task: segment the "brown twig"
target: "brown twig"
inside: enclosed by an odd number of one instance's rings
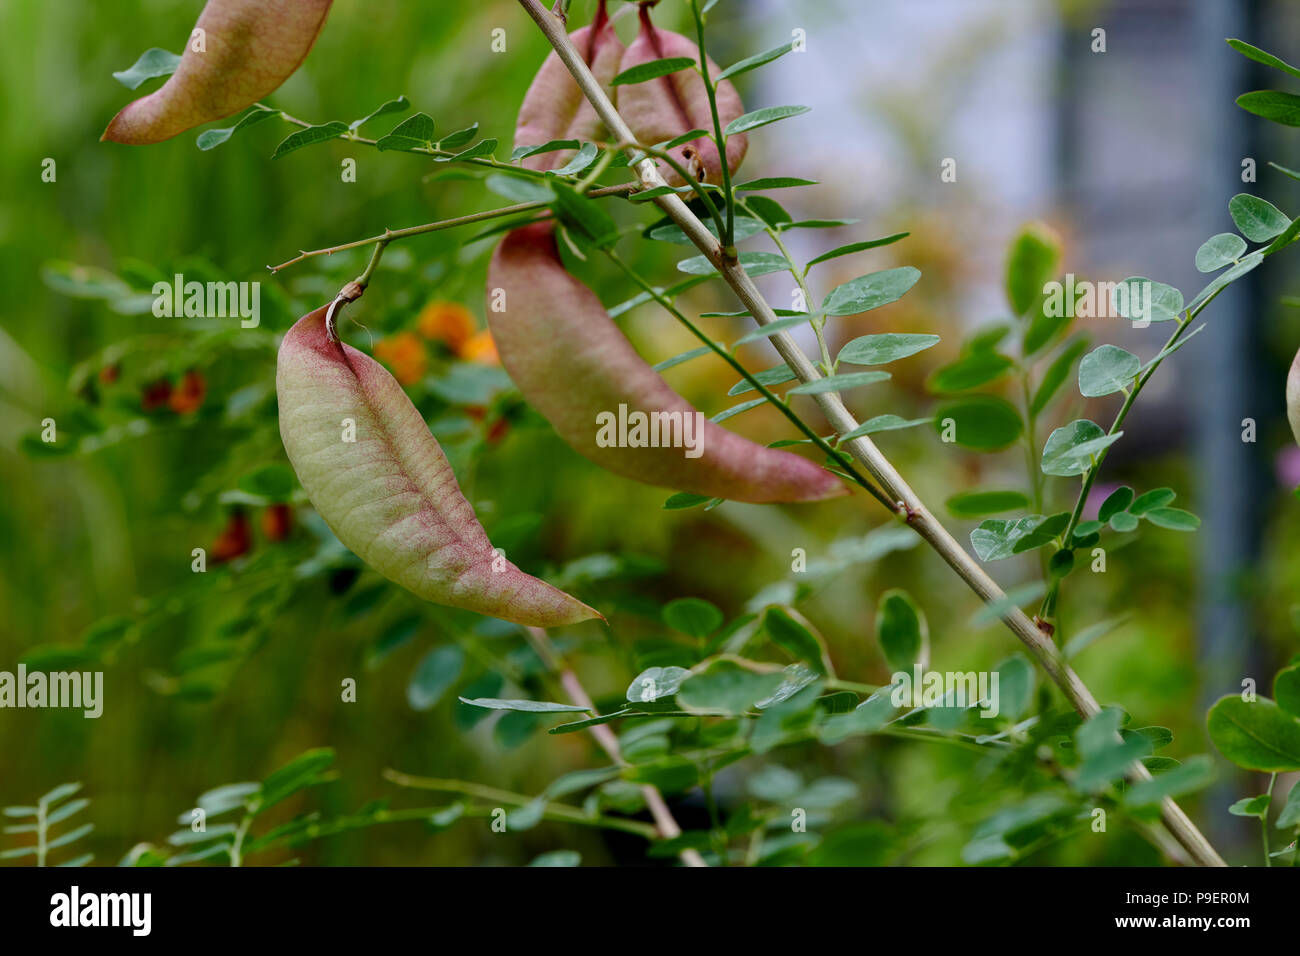
[[[572,703],[585,708],[594,715],[599,712],[574,671],[566,665],[543,628],[527,627],[526,632],[530,643],[548,670],[557,676]],[[640,790],[662,838],[671,839],[681,835],[682,831],[659,790],[653,784],[643,784]],[[613,763],[620,766],[626,766],[617,737],[607,724],[597,724],[588,729]],[[698,851],[689,848],[681,851],[678,856],[687,867],[708,867]]]

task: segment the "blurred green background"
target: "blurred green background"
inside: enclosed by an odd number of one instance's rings
[[[0,805],[29,802],[63,781],[83,781],[96,831],[80,843],[109,865],[142,840],[160,844],[199,793],[230,781],[259,780],[307,748],[334,747],[338,779],[283,808],[343,814],[382,796],[396,807],[438,803],[384,781],[384,768],[538,794],[556,775],[601,761],[587,735],[546,736],[539,721],[489,719],[454,700],[470,684],[491,697],[500,671],[533,696],[553,697],[516,630],[422,604],[341,554],[296,497],[287,538],[265,525],[283,452],[276,427],[273,384],[276,336],[363,267],[359,253],[305,262],[272,278],[264,267],[306,250],[506,203],[476,175],[457,178],[424,158],[339,141],[270,160],[288,126],[272,119],[205,153],[188,133],[154,147],[131,148],[97,141],[112,114],[136,95],[111,79],[150,45],[179,50],[200,5],[156,2],[85,4],[9,0],[0,10],[9,52],[0,64],[4,191],[0,206],[0,449],[6,485],[0,506],[0,670],[28,654],[76,666],[88,645],[102,654],[106,700],[102,719],[59,710],[0,712]],[[408,382],[491,535],[522,567],[569,587],[612,617],[611,629],[589,624],[558,635],[598,703],[618,700],[639,668],[686,656],[657,618],[667,600],[698,595],[737,615],[760,589],[788,579],[793,547],[814,557],[885,522],[862,493],[828,505],[661,510],[668,493],[606,475],[568,450],[484,362],[461,361],[418,329],[430,303],[462,303],[480,328],[489,237],[462,247],[473,227],[395,244],[344,333],[355,346],[419,353]],[[401,93],[446,131],[476,123],[508,153],[516,107],[547,46],[514,2],[337,5],[305,65],[268,102],[310,122],[358,118]],[[1097,697],[1175,732],[1175,756],[1207,751],[1196,634],[1196,557],[1187,537],[1151,529],[1109,555],[1108,574],[1074,574],[1061,610],[1067,634],[1112,617],[1124,622],[1077,661]],[[862,837],[857,862],[956,863],[974,824],[1015,796],[981,785],[979,754],[874,737],[830,748],[807,744],[743,762],[717,777],[717,801],[735,807],[765,763],[850,780],[856,790],[831,816]],[[906,587],[928,616],[934,659],[953,671],[989,667],[1017,649],[1000,626],[970,624],[979,604],[928,549],[919,546],[846,568],[800,608],[825,636],[842,677],[885,684],[889,673],[872,636],[877,597],[888,588]],[[992,257],[951,227],[981,208],[961,199],[953,212],[905,196],[874,198],[873,217],[839,242],[909,229],[913,238],[871,259],[870,268],[915,264],[926,277],[903,303],[844,323],[840,341],[867,331],[936,331],[955,344],[966,325],[996,316],[968,314],[964,276],[998,269],[1011,229],[999,228]],[[585,863],[642,862],[640,840],[551,821],[505,838],[473,820],[433,834],[417,822],[370,827],[260,860],[329,865],[524,863],[546,850],[578,849]],[[1294,502],[1279,484],[1265,491],[1270,512],[1258,565],[1241,579],[1260,630],[1264,676],[1295,644],[1289,609],[1300,569],[1286,545],[1298,529]],[[961,489],[1023,480],[1021,451],[971,456],[916,428],[881,440],[918,492],[936,505]],[[262,282],[262,327],[242,331],[235,320],[161,319],[139,309],[139,291],[177,271],[191,278]],[[1122,457],[1106,481],[1177,488],[1195,510],[1198,478],[1185,444]],[[913,417],[933,408],[923,377],[957,350],[946,345],[896,369],[894,382],[856,410]],[[1154,863],[1154,850],[1130,832],[1109,840],[1079,837],[1035,852],[1030,863]],[[761,17],[750,24],[725,0],[712,22],[713,58],[725,64],[782,39]],[[464,654],[461,683],[426,711],[413,708],[407,688],[427,652],[454,645]],[[653,362],[694,344],[663,312],[641,308],[622,321]],[[711,415],[735,377],[712,359],[673,369],[669,380]],[[777,133],[748,160],[745,175],[817,175],[820,157],[778,149]],[[159,380],[178,386],[188,371],[204,380],[198,409],[145,408],[144,391]],[[626,239],[624,249],[645,275],[667,283],[680,249]],[[782,417],[764,408],[728,423],[758,441],[789,437]],[[610,306],[633,294],[605,262],[576,267]],[[249,521],[249,544],[233,561],[214,562],[212,550],[237,513]],[[78,448],[55,455],[29,441],[49,416]],[[692,313],[735,307],[713,283],[690,293]],[[674,798],[686,827],[708,819],[697,790]],[[739,84],[749,107],[777,104],[752,74]],[[856,194],[826,186],[814,202],[832,216]],[[1069,238],[1084,230],[1061,208],[1041,210]],[[1190,799],[1196,820],[1223,815],[1227,805]],[[1255,452],[1269,459],[1287,441],[1274,427]],[[1013,562],[994,570],[1008,586],[1031,575]],[[191,549],[209,548],[208,572],[191,572]],[[506,30],[507,53],[489,50],[493,29]],[[666,3],[662,22],[683,25],[680,5]],[[357,702],[341,701],[341,681],[357,680]],[[402,118],[382,117],[364,131],[375,137]],[[341,181],[340,163],[355,158],[357,182]],[[1074,483],[1059,482],[1056,505],[1066,508]],[[44,159],[57,163],[57,182],[41,181]],[[577,0],[574,20],[585,23],[594,4]],[[963,540],[974,523],[949,520]],[[713,322],[719,336],[744,327]],[[773,361],[755,349],[751,367]]]

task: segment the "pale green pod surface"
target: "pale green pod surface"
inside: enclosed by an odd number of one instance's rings
[[[289,458],[312,503],[342,543],[378,572],[430,602],[461,608],[530,626],[551,627],[601,617],[597,611],[541,580],[524,573],[495,551],[429,428],[395,379],[376,360],[327,336],[324,307],[304,316],[286,334],[278,354],[277,385],[281,436]]]
[[[488,278],[489,325],[502,362],[520,391],[573,449],[609,471],[645,483],[686,492],[747,502],[803,501],[822,499],[846,493],[840,479],[811,461],[788,452],[762,447],[705,419],[640,357],[591,291],[566,271],[558,255],[552,224],[540,223],[509,232],[492,255]],[[637,416],[645,416],[647,427],[640,437],[635,431]]]
[[[577,140],[583,142],[600,142],[608,138],[605,127],[556,53],[551,52],[544,61],[526,93],[518,114],[514,141],[515,147],[540,145],[557,140]],[[570,33],[570,39],[612,100],[614,96],[610,82],[619,70],[624,48],[607,16],[605,0],[601,0],[592,24]],[[557,168],[568,162],[574,154],[573,149],[543,153],[525,158],[521,164],[527,168],[542,170]]]
[[[307,55],[327,16],[332,0],[208,0],[194,29],[204,31],[198,36],[192,33],[175,73],[158,90],[125,106],[112,120],[101,139],[139,146],[163,141],[189,129],[234,114],[274,91],[294,72]],[[195,49],[201,38],[202,50]]]
[[[620,86],[618,108],[639,142],[647,146],[670,141],[694,129],[713,131],[714,127],[706,87],[697,69],[689,68],[647,82]],[[640,10],[641,30],[622,58],[620,72],[645,63],[666,58],[689,57],[699,63],[700,51],[697,45],[685,36],[654,27],[647,7]],[[701,138],[675,148],[669,153],[700,181],[721,184],[721,163],[716,145],[711,139]],[[744,114],[744,107],[734,86],[728,79],[718,84],[715,95],[722,127]],[[734,173],[747,151],[747,136],[738,133],[727,140],[727,158],[729,170]],[[670,185],[683,185],[683,179],[671,168],[660,161],[660,172]],[[707,62],[711,77],[716,77],[721,70],[710,58]]]
[[[1300,351],[1294,359],[1288,376],[1286,390],[1287,411],[1290,424],[1297,442],[1300,443]]]

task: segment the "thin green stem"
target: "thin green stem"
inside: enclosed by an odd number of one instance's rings
[[[48,849],[47,842],[47,814],[48,806],[46,801],[43,799],[38,802],[37,809],[37,859],[36,863],[37,867],[45,867]]]
[[[574,187],[579,194],[586,194],[609,167],[615,156],[617,150],[609,149],[601,149],[597,159],[588,171]]]
[[[253,822],[252,814],[246,814],[240,821],[229,850],[230,864],[232,868],[242,867],[244,841]]]
[[[804,299],[805,311],[809,308],[813,299],[806,280],[807,266],[800,267],[781,238],[779,230],[769,224],[761,217],[755,217],[764,223],[764,230],[786,261],[790,273],[797,283]],[[817,339],[822,359],[823,374],[829,376],[834,374],[835,364],[830,355],[824,332],[826,321],[826,315],[818,314],[810,317],[810,322]],[[747,212],[752,212],[746,203],[745,208]]]
[[[725,254],[734,254],[734,197],[732,191],[729,164],[727,160],[727,139],[722,129],[716,98],[716,88],[709,72],[705,41],[703,17],[698,0],[691,0],[691,6],[696,26],[699,55],[699,71],[703,79],[709,103],[712,122],[714,127],[714,138],[719,157],[723,181],[722,185],[726,210],[726,233],[720,236]]]
[[[366,822],[358,823],[347,819],[323,822],[308,826],[301,832],[274,838],[263,843],[254,842],[248,851],[250,855],[287,845],[292,841],[329,836],[371,824],[411,822],[427,822],[436,814],[448,811],[449,806],[379,810]],[[651,841],[657,838],[657,833],[652,826],[636,821],[601,815],[586,816],[579,811],[577,815],[565,811],[575,808],[548,803],[541,819],[627,833]],[[496,806],[461,804],[461,815],[468,818],[492,818],[498,810]]]
[[[834,449],[797,415],[790,406],[759,381],[727,350],[717,344],[678,309],[670,299],[645,280],[612,249],[606,249],[606,253],[624,272],[633,281],[690,331],[694,336],[735,370],[770,403],[779,409],[785,417],[831,459],[844,468],[854,481],[870,493],[884,506],[893,510],[888,498],[841,453]]]
[[[531,804],[537,798],[468,781],[421,777],[407,774],[387,768],[382,775],[396,785],[408,788],[458,794],[483,800],[497,805],[524,806]],[[638,835],[650,840],[658,839],[658,832],[655,826],[637,821],[620,819],[597,814],[588,814],[578,808],[565,804],[547,801],[543,813],[543,818],[621,831]],[[397,813],[389,813],[384,819],[392,819]]]
[[[985,754],[992,749],[1005,749],[1011,745],[1000,741],[988,741],[981,743],[974,738],[966,735],[954,734],[923,727],[896,727],[891,724],[874,732],[881,735],[943,743]]]
[[[1030,370],[1028,366],[1022,369],[1021,379],[1023,399],[1025,404],[1026,426],[1025,436],[1026,442],[1026,457],[1035,513],[1041,514],[1044,509],[1042,475],[1038,458],[1038,450],[1036,434],[1037,416],[1033,408]]]
[[[381,259],[390,239],[385,239],[376,243],[369,261],[363,273],[354,280],[358,286],[363,289],[367,287]]]
[[[1268,797],[1264,812],[1261,816],[1261,829],[1265,867],[1272,867],[1272,863],[1268,824],[1268,804],[1271,804],[1272,796],[1277,778],[1277,772],[1273,772],[1270,777],[1270,781],[1266,793]]]
[[[386,244],[392,241],[534,211],[546,211],[548,219],[550,215],[549,203],[542,201],[533,201],[399,229],[388,229],[378,235],[316,250],[303,251],[297,256],[278,265],[267,267],[273,274],[309,258],[330,255],[339,252],[378,243]],[[609,196],[631,194],[637,187],[636,183],[627,183],[590,190],[585,194],[590,198],[601,198]]]
[[[878,685],[868,684],[834,678],[828,678],[823,681],[825,687],[832,690],[849,691],[870,695],[875,693],[882,688]]]
[[[1109,446],[1100,451],[1092,466],[1085,475],[1068,523],[1060,539],[1068,546],[1079,523],[1089,494],[1109,452]],[[1138,396],[1165,359],[1157,358],[1139,377],[1132,390],[1128,392],[1107,433],[1112,436],[1121,429]],[[1161,353],[1176,344],[1194,319],[1218,296],[1222,289],[1212,295],[1193,312],[1188,310],[1162,348]],[[1051,582],[1040,606],[1039,617],[1045,621],[1054,618],[1061,578],[1057,578]]]
[[[544,180],[548,178],[548,171],[532,170],[522,166],[497,160],[493,157],[475,157],[459,160],[462,162],[525,178]],[[442,149],[435,145],[428,147],[404,147],[398,151],[417,153],[437,157],[450,158],[457,155],[456,151]],[[365,137],[350,131],[339,138],[370,146],[377,146],[378,140]],[[286,122],[301,128],[310,128],[314,125],[284,112],[280,110],[276,110]],[[259,103],[264,109],[274,109]]]
[[[720,237],[727,227],[716,206],[708,195],[703,185],[679,162],[667,152],[653,147],[646,147],[634,142],[620,144],[621,148],[635,149],[647,156],[663,160],[685,181],[708,209]],[[734,246],[728,245],[724,247],[724,256],[730,258],[735,256]],[[633,164],[638,160],[633,159]]]
[[[726,863],[728,842],[722,825],[717,802],[714,792],[712,766],[709,761],[703,761],[698,768],[700,776],[700,783],[710,821],[709,839],[711,847],[720,860]]]

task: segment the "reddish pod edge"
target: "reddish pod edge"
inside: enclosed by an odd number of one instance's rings
[[[158,90],[127,105],[112,119],[101,139],[132,145],[155,144],[192,128],[225,117],[250,106],[279,87],[295,71],[311,49],[330,9],[331,0],[209,0],[202,12],[174,74]]]
[[[1300,444],[1300,353],[1298,351],[1288,374],[1286,390],[1286,398],[1288,418],[1296,441]]]
[[[557,54],[553,50],[544,60],[528,89],[518,112],[514,141],[515,147],[541,145],[558,140],[576,140],[580,142],[600,142],[608,138],[605,127]],[[569,38],[609,97],[615,99],[610,82],[619,71],[624,49],[607,15],[605,0],[601,0],[592,23],[571,33]],[[548,170],[564,165],[574,154],[575,150],[558,150],[527,157],[521,162],[524,167],[537,170]]]
[[[525,397],[573,449],[611,472],[649,484],[708,496],[755,503],[820,500],[847,493],[840,479],[811,461],[788,452],[762,447],[704,418],[641,358],[592,292],[565,269],[559,255],[552,223],[539,223],[509,232],[493,253],[488,274],[488,322],[504,366]],[[639,421],[648,425],[640,437],[659,445],[639,444],[635,430]]]
[[[697,69],[687,68],[649,81],[619,86],[618,109],[639,142],[647,146],[671,141],[695,129],[713,132],[714,126],[705,82]],[[649,9],[643,5],[640,9],[640,32],[623,56],[619,72],[657,60],[682,57],[700,60],[700,48],[685,36],[658,28],[652,22]],[[722,183],[721,162],[717,146],[711,138],[701,137],[670,149],[669,154],[699,181],[715,184]],[[734,86],[728,79],[716,84],[715,97],[722,128],[744,114],[744,107]],[[747,137],[742,133],[728,137],[726,155],[729,171],[735,173],[747,150]],[[685,182],[675,170],[659,161],[660,172],[669,185],[680,186]],[[707,58],[710,77],[716,77],[720,71],[716,63]]]
[[[327,307],[322,307],[301,318],[286,334],[278,353],[276,382],[281,436],[288,456],[312,504],[344,545],[381,574],[429,602],[470,610],[528,626],[551,627],[604,617],[580,601],[514,566],[491,543],[457,482],[453,470],[426,423],[392,375],[372,358],[330,336],[326,326]]]

